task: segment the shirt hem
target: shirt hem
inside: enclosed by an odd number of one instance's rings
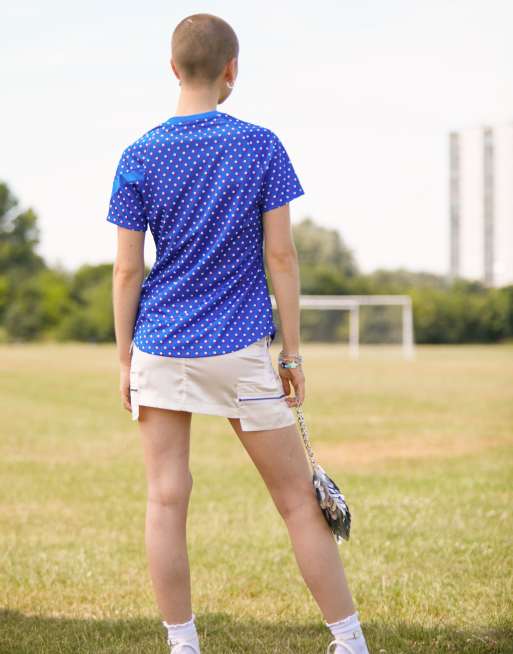
[[[215,356],[220,356],[234,352],[236,352],[248,347],[266,336],[276,335],[276,330],[271,327],[266,329],[263,333],[253,338],[251,342],[239,347],[222,352],[218,352],[214,354],[208,353],[204,354],[190,355],[158,354],[150,351],[141,346],[137,341],[136,335],[133,340],[138,349],[145,353],[160,356],[165,356],[170,358],[185,359],[191,359]]]
[[[294,199],[298,198],[305,194],[304,190],[296,192],[288,197],[288,199],[284,200],[277,200],[269,204],[264,208],[262,208],[262,213],[264,213],[285,205],[289,203]]]
[[[114,219],[113,217],[109,215],[106,219],[106,221],[116,225],[123,228],[135,231],[146,231],[147,227],[143,227],[132,225],[134,226],[129,226],[125,224],[123,224]]]

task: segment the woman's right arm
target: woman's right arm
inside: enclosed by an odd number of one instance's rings
[[[299,354],[300,340],[300,308],[299,304],[300,288],[299,266],[297,252],[293,241],[290,218],[289,203],[262,214],[264,234],[264,258],[271,280],[273,293],[275,298],[279,317],[284,354]],[[278,367],[286,395],[290,394],[290,383],[294,387],[295,397],[300,404],[304,402],[305,388],[305,380],[302,368],[285,369]],[[293,405],[296,401],[291,401],[287,398],[288,404]]]

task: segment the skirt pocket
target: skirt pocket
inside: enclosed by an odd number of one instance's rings
[[[257,382],[245,382],[237,383],[237,402],[239,409],[239,417],[242,430],[246,431],[267,430],[285,426],[294,422],[294,417],[285,399],[285,393],[281,387],[265,387]]]

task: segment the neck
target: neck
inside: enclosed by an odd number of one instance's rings
[[[217,110],[218,98],[218,90],[214,88],[204,87],[195,88],[187,87],[182,87],[178,101],[175,115],[188,115]]]

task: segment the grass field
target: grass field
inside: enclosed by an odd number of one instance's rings
[[[303,347],[307,392],[303,408],[316,458],[343,489],[353,515],[351,539],[339,546],[371,654],[513,653],[513,346],[418,346],[415,361],[405,361],[397,348],[366,346],[359,361],[349,360],[346,347],[311,344]],[[1,479],[0,584],[1,593],[0,654],[96,654],[100,653],[163,654],[168,650],[151,590],[144,549],[145,479],[137,424],[119,404],[117,363],[114,345],[0,345],[2,416],[0,450]],[[324,654],[330,635],[297,569],[286,531],[256,470],[225,418],[195,415],[192,422],[191,468],[194,479],[188,529],[194,608],[203,654]],[[280,346],[272,345],[274,362]]]

